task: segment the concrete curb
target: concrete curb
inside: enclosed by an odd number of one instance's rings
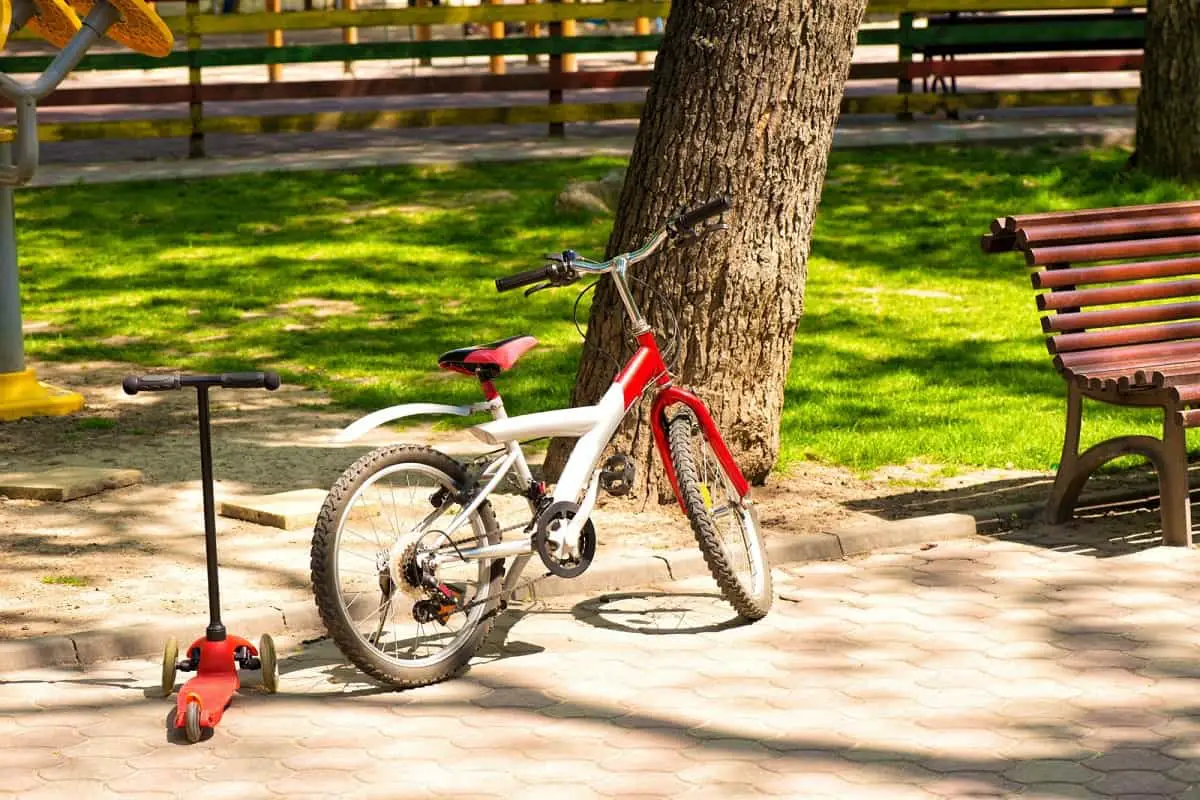
[[[116,659],[159,655],[168,637],[176,638],[182,651],[203,633],[203,622],[189,617],[134,626],[91,630],[75,634],[48,636],[0,643],[0,672],[63,665],[76,666]],[[768,540],[768,552],[773,566],[860,556],[877,549],[974,536],[979,532],[976,517],[966,514],[941,514],[892,522],[882,521],[863,523],[826,534],[808,534]],[[517,599],[541,599],[667,583],[708,574],[700,551],[695,549],[647,554],[610,556],[576,579],[549,578],[516,595]],[[323,631],[314,601],[308,599],[265,608],[229,611],[221,617],[228,629],[255,642],[261,633],[269,633],[283,645]],[[532,565],[527,575],[536,574]]]

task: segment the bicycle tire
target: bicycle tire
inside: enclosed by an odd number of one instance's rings
[[[315,600],[321,617],[329,634],[341,652],[357,667],[371,677],[398,688],[413,688],[447,680],[465,667],[478,650],[494,624],[503,573],[503,558],[481,561],[480,574],[490,601],[477,604],[468,610],[464,628],[457,637],[463,640],[447,651],[446,655],[427,664],[407,664],[389,656],[360,634],[341,595],[337,566],[337,548],[351,506],[374,481],[409,464],[442,474],[444,485],[461,491],[467,488],[468,476],[461,464],[441,452],[422,446],[396,445],[372,451],[354,462],[333,485],[318,516],[312,541],[310,567]],[[500,534],[490,504],[484,500],[463,528],[474,527],[478,544],[494,544],[500,542]]]
[[[699,547],[724,599],[746,620],[755,621],[766,616],[772,604],[772,581],[769,563],[753,507],[743,509],[739,503],[731,514],[739,526],[742,553],[736,552],[738,545],[734,544],[730,553],[723,543],[713,513],[712,489],[708,489],[709,501],[705,497],[707,484],[697,461],[694,443],[711,448],[691,414],[682,411],[668,422],[669,451],[686,512]],[[727,474],[713,455],[712,466],[720,473],[722,488],[728,502],[738,501]],[[750,580],[743,580],[733,562],[743,554],[751,570]]]

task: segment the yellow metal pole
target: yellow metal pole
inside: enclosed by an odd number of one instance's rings
[[[539,38],[542,34],[542,27],[540,23],[534,22],[528,23],[527,34],[531,38]],[[527,60],[529,65],[539,65],[539,56],[536,54],[529,54]],[[541,0],[525,0],[526,5],[537,5]]]
[[[577,72],[577,58],[575,53],[567,53],[563,55],[562,68],[564,72]],[[564,38],[577,36],[577,23],[575,19],[562,21],[562,35]],[[574,3],[576,0],[563,0],[564,3]]]
[[[651,31],[651,20],[647,17],[639,17],[635,19],[634,29],[636,35],[649,35]],[[643,51],[636,53],[636,63],[639,65],[646,65],[650,63],[651,59],[651,53]]]
[[[432,38],[432,26],[427,24],[421,24],[416,27],[416,41],[430,41]],[[417,0],[416,7],[429,7],[431,4],[431,0]],[[432,66],[432,58],[420,58],[419,63],[423,66]]]
[[[350,45],[355,45],[359,43],[358,31],[357,27],[348,27],[343,29],[343,43]],[[345,11],[356,11],[357,0],[343,0]],[[344,73],[353,74],[353,62],[348,60],[343,63]]]
[[[494,55],[490,57],[490,70],[492,74],[499,75],[505,74],[506,70],[505,60],[503,55]],[[489,38],[496,40],[502,40],[505,36],[505,26],[504,22],[491,22],[489,25]],[[488,0],[488,5],[501,5],[503,0]]]
[[[281,47],[283,43],[283,31],[278,29],[267,32],[267,47]],[[281,80],[281,64],[268,64],[268,80],[271,82],[277,82]],[[282,9],[282,0],[266,0],[266,10],[271,13],[281,13]]]

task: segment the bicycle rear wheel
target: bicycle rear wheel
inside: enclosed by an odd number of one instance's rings
[[[424,447],[396,445],[371,452],[352,464],[333,486],[316,522],[311,551],[311,577],[317,605],[328,632],[344,655],[366,674],[391,685],[406,689],[450,678],[470,661],[494,623],[494,608],[499,601],[504,559],[465,560],[453,557],[456,552],[501,541],[490,505],[485,501],[451,538],[438,529],[460,512],[459,499],[469,480],[461,465],[443,453]],[[442,559],[437,567],[427,567],[433,557]]]
[[[715,454],[703,431],[689,412],[681,412],[668,422],[668,444],[680,492],[699,547],[724,599],[745,619],[753,621],[766,616],[772,603],[772,582],[769,564],[754,508],[743,506],[731,480]]]

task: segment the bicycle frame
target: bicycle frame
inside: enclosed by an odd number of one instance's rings
[[[551,436],[579,436],[553,493],[553,501],[577,502],[584,492],[578,514],[562,536],[568,541],[577,536],[593,510],[598,494],[600,457],[625,416],[652,385],[659,390],[652,407],[652,425],[655,442],[680,507],[685,510],[666,439],[667,410],[676,405],[685,405],[693,412],[715,454],[727,472],[742,503],[749,503],[749,486],[723,440],[702,400],[691,392],[673,385],[652,330],[648,328],[636,336],[639,346],[597,405],[508,417],[499,394],[490,380],[481,382],[494,421],[470,428],[472,433],[489,444],[505,444],[505,453],[487,466],[481,477],[487,483],[445,528],[447,537],[467,520],[513,468],[524,484],[534,480],[519,443],[523,439]],[[459,550],[446,558],[469,560],[514,556],[527,558],[533,551],[530,537],[520,540]],[[521,569],[514,568],[509,577],[514,581]],[[530,501],[531,513],[538,511]]]
[[[457,407],[415,403],[381,410],[349,426],[339,438],[345,442],[384,422],[419,413],[449,413],[463,416],[487,410],[494,419],[469,429],[478,438],[491,445],[503,445],[504,453],[487,465],[479,479],[484,485],[447,525],[438,529],[447,539],[468,520],[513,469],[524,487],[534,483],[520,441],[549,437],[574,437],[578,438],[552,494],[552,502],[577,504],[577,510],[569,525],[554,534],[569,548],[576,540],[590,517],[598,496],[601,457],[624,417],[652,386],[657,393],[652,406],[651,423],[656,446],[681,509],[687,513],[667,443],[667,412],[673,406],[684,405],[693,413],[715,455],[730,478],[740,506],[750,505],[749,487],[701,399],[690,391],[674,386],[651,327],[639,311],[626,278],[628,267],[649,257],[661,247],[672,232],[671,224],[655,233],[643,247],[601,263],[577,257],[569,263],[577,273],[610,274],[632,325],[638,348],[596,405],[508,417],[500,394],[491,380],[481,378],[481,387],[487,402]],[[438,562],[516,557],[505,581],[505,591],[512,587],[533,552],[531,535],[518,540],[454,550],[435,557]],[[413,532],[427,531],[449,503],[428,516]],[[527,498],[534,523],[540,510],[532,494]]]

